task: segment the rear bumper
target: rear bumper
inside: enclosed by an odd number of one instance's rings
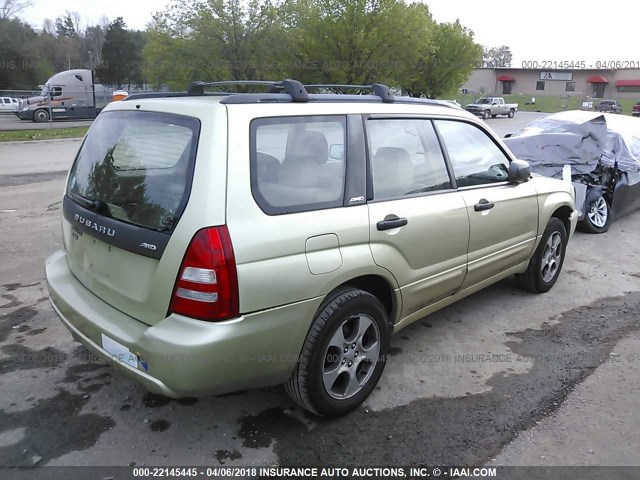
[[[82,285],[69,270],[65,252],[60,250],[46,260],[46,277],[52,306],[73,337],[94,353],[101,355],[122,372],[140,382],[150,391],[175,398],[215,394],[278,384],[287,380],[295,366],[310,324],[322,300],[318,298],[252,314],[247,314],[229,321],[214,323],[204,322],[173,314],[152,326],[142,323],[107,304]],[[129,358],[117,357],[108,352],[103,344],[103,335],[120,344],[131,352]]]

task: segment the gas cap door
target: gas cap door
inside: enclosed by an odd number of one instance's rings
[[[338,238],[336,234],[324,234],[311,237],[306,240],[305,249],[305,253],[308,266],[311,273],[315,275],[323,274],[332,272],[341,267],[343,262]]]

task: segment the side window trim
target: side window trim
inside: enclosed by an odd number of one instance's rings
[[[366,201],[369,202],[374,200],[373,178],[371,166],[371,153],[369,150],[368,133],[366,127],[366,123],[370,118],[376,118],[369,114],[361,115],[365,157],[366,169]]]
[[[347,115],[346,130],[346,140],[344,161],[346,162],[345,177],[345,193],[343,201],[343,206],[353,206],[367,203],[366,202],[368,180],[367,149],[363,123],[360,115]]]
[[[369,200],[366,202],[372,204],[375,203],[390,202],[399,201],[416,198],[432,196],[445,194],[450,193],[454,193],[459,190],[454,188],[450,188],[446,189],[439,190],[422,192],[409,195],[405,195],[400,197],[389,198],[375,199]]]
[[[458,189],[457,180],[450,160],[449,155],[439,130],[436,124],[433,119],[430,119],[431,124],[436,136],[442,154],[445,161],[446,166],[449,176],[452,187],[452,189],[456,190]]]

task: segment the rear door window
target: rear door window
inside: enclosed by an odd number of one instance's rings
[[[425,119],[369,119],[366,124],[375,200],[389,199],[452,188],[444,157],[431,122]]]
[[[84,207],[90,202],[102,207],[94,209],[103,215],[138,226],[158,231],[169,232],[174,228],[183,210],[189,195],[194,161],[199,131],[199,121],[194,118],[161,113],[120,111],[102,113],[93,124],[71,170],[67,188],[68,196]]]

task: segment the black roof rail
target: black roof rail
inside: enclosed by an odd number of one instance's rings
[[[163,98],[186,97],[191,95],[186,92],[135,92],[126,97],[121,101],[127,101],[144,99]],[[207,96],[228,96],[230,92],[206,92],[202,95]]]
[[[303,85],[307,88],[319,88],[338,89],[342,90],[347,89],[370,90],[377,96],[381,98],[384,103],[393,103],[395,99],[393,94],[386,85],[378,83],[367,85],[334,84],[309,84]]]
[[[192,82],[188,88],[187,93],[191,95],[204,95],[204,88],[212,86],[221,86],[244,85],[255,85],[266,86],[270,87],[280,82],[274,81],[250,80],[228,80],[226,81],[207,82],[201,81],[196,81]]]
[[[268,86],[268,93],[285,93],[289,94],[294,102],[304,102],[308,101],[308,94],[302,83],[296,80],[288,79],[281,81],[242,80],[219,81],[213,82],[193,81],[188,89],[188,95],[205,95],[204,91],[205,87],[216,86],[249,85]]]
[[[287,79],[280,81],[242,80],[236,80],[209,82],[197,81],[192,82],[187,91],[189,95],[205,95],[205,87],[218,86],[247,85],[252,85],[265,86],[269,87],[266,93],[285,93],[289,94],[294,102],[305,102],[309,101],[309,97],[308,88],[317,88],[338,89],[343,90],[347,89],[370,90],[385,103],[392,103],[394,100],[394,95],[386,85],[377,83],[366,85],[334,84],[309,84],[305,85],[298,81],[293,79]]]

